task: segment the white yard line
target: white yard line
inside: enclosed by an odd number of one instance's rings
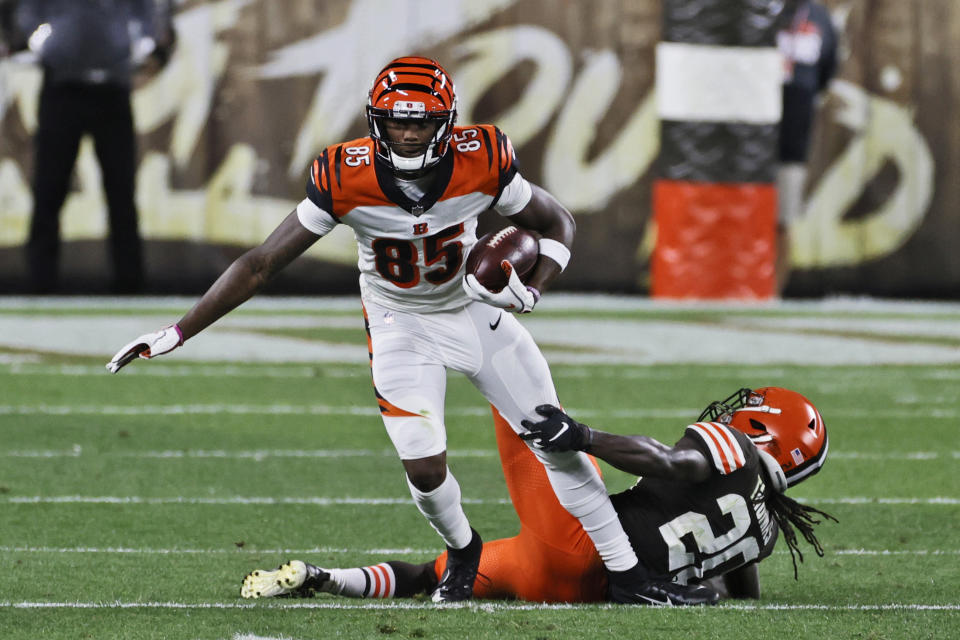
[[[0,496],[0,504],[127,504],[160,505],[303,505],[321,506],[352,505],[378,506],[413,505],[412,499],[387,497],[367,498],[342,497],[338,498],[316,496],[294,497],[238,496],[219,498],[175,496],[170,497],[65,495],[61,496]],[[925,505],[948,506],[960,505],[960,498],[943,496],[931,497],[881,497],[854,496],[834,498],[796,498],[799,502],[812,504],[873,505]],[[478,499],[462,498],[463,504],[486,505],[511,505],[510,499]]]
[[[147,366],[133,367],[124,370],[123,376],[176,378],[183,377],[216,378],[275,378],[279,379],[350,378],[370,378],[369,366],[345,367],[319,366],[273,366],[260,364],[240,365],[214,365],[174,366],[152,363]],[[11,375],[34,376],[64,376],[83,377],[93,375],[104,375],[106,371],[105,367],[97,365],[53,365],[22,363],[4,363],[0,358],[0,370],[5,368]]]
[[[63,450],[22,450],[0,451],[0,457],[49,459],[77,457],[117,457],[122,458],[171,460],[178,459],[229,459],[261,461],[270,458],[332,458],[351,457],[396,458],[396,453],[393,449],[371,450],[250,450],[231,451],[223,450],[178,450],[111,452],[100,453],[85,450],[78,444],[71,449]],[[496,449],[457,450],[449,450],[449,455],[457,458],[470,457],[493,457],[498,455]]]
[[[0,546],[0,552],[37,553],[70,554],[123,554],[168,555],[235,554],[242,553],[280,555],[299,555],[303,556],[331,554],[352,554],[398,556],[438,554],[439,549],[391,548],[357,549],[330,547],[319,547],[307,549],[253,549],[234,547],[229,549],[157,548],[103,547],[70,547],[60,548],[54,547]]]
[[[589,608],[621,608],[623,605],[603,604],[556,604],[471,602],[440,605],[405,601],[310,602],[284,602],[273,600],[246,603],[238,602],[215,602],[197,603],[175,602],[74,602],[0,601],[0,608],[27,609],[177,609],[192,610],[215,609],[265,609],[404,610],[466,609],[486,613],[494,613],[506,611],[549,610],[579,610]],[[960,604],[893,603],[857,605],[783,604],[776,603],[759,604],[722,603],[715,608],[720,611],[730,610],[849,611],[960,611]],[[688,611],[700,615],[703,610],[699,607],[669,607],[669,611]]]
[[[212,415],[221,414],[244,415],[344,415],[379,416],[381,411],[375,406],[339,406],[323,404],[300,405],[288,404],[241,405],[235,404],[141,405],[128,406],[114,405],[13,405],[0,405],[0,415],[121,415],[125,416],[148,415]],[[955,419],[960,417],[960,408],[917,407],[913,409],[852,408],[832,410],[831,415],[836,417],[853,418]],[[622,409],[577,409],[574,417],[581,418],[629,419],[665,418],[693,419],[701,409],[689,408],[665,409],[650,408]],[[489,406],[451,407],[446,410],[446,415],[459,416],[485,416],[490,414]]]
[[[221,364],[171,365],[155,361],[146,366],[124,368],[123,376],[174,378],[182,377],[217,378],[317,379],[328,378],[370,378],[369,366],[364,364],[337,366],[319,363],[315,365],[271,365],[254,362],[234,365]],[[627,365],[616,367],[557,365],[551,373],[555,379],[607,378],[653,380],[690,379],[689,370],[655,366]],[[105,367],[98,365],[66,364],[42,364],[38,355],[0,354],[0,372],[20,376],[67,376],[78,377],[107,375]],[[789,374],[785,368],[761,368],[754,366],[747,368],[726,367],[719,371],[711,370],[697,373],[702,377],[711,379],[745,377],[756,379],[779,379]],[[859,383],[865,386],[872,386],[877,378],[888,374],[883,370],[872,369],[867,377],[844,370],[842,393],[848,393],[851,384]],[[960,369],[929,367],[915,373],[918,379],[950,380],[960,379]],[[829,384],[824,387],[837,392],[835,385]],[[888,375],[902,375],[898,370]]]
[[[77,444],[69,449],[27,450],[0,450],[0,458],[17,458],[40,459],[117,457],[122,458],[171,460],[192,459],[254,460],[260,461],[272,458],[337,458],[348,457],[393,458],[397,455],[393,449],[370,450],[366,449],[303,449],[212,450],[196,449],[100,452]],[[890,453],[883,452],[830,451],[830,459],[837,461],[874,461],[878,460],[920,462],[942,459],[955,460],[960,459],[960,451],[925,451]],[[449,450],[449,455],[454,458],[473,457],[494,457],[498,455],[497,449]]]
[[[11,553],[83,554],[180,555],[228,554],[287,555],[305,556],[339,554],[360,554],[366,556],[419,556],[439,553],[439,548],[424,549],[408,548],[378,548],[364,549],[333,547],[319,547],[303,549],[265,549],[240,547],[203,549],[189,548],[83,547],[9,546],[0,546],[0,552]],[[960,555],[960,549],[950,550],[914,550],[828,549],[826,553],[830,555],[838,555],[872,557],[920,556],[953,556]],[[787,550],[778,550],[773,553],[779,555],[789,555]]]
[[[380,409],[372,404],[368,406],[338,406],[322,404],[303,405],[281,404],[253,405],[227,404],[153,405],[122,406],[118,405],[0,405],[0,415],[121,415],[125,416],[146,415],[212,415],[221,414],[244,415],[341,415],[380,416]],[[594,411],[590,410],[577,411],[575,416],[585,418],[599,417],[614,418],[684,418],[691,419],[699,413],[698,409],[680,408],[676,409],[642,409]],[[445,413],[449,416],[489,416],[491,411],[489,406],[471,407],[448,407]],[[919,412],[910,412],[911,417],[921,417]],[[889,415],[888,411],[881,415]]]
[[[113,504],[146,505],[298,505],[324,506],[347,505],[380,506],[413,505],[412,499],[384,497],[372,498],[356,498],[348,497],[338,498],[311,496],[305,497],[283,497],[237,496],[225,498],[209,498],[177,496],[170,497],[116,496],[93,496],[68,495],[64,496],[0,496],[0,504]],[[512,504],[509,499],[497,499],[493,500],[462,498],[463,504],[490,505]]]

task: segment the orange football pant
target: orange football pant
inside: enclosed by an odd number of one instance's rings
[[[557,500],[542,464],[494,408],[493,413],[499,453],[508,490],[521,524],[520,532],[516,536],[484,543],[478,575],[474,588],[474,597],[484,599],[516,598],[536,602],[591,602],[604,600],[606,581],[604,566],[590,539],[576,518],[569,514]],[[446,552],[436,559],[434,567],[439,580],[446,565]]]

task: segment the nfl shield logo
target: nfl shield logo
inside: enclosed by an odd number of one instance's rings
[[[795,464],[799,466],[804,461],[804,457],[802,453],[799,448],[796,448],[791,451],[791,455]]]

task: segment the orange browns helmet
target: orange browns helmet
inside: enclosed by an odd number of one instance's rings
[[[753,390],[744,388],[722,401],[712,403],[701,415],[699,420],[718,421],[729,425],[749,436],[758,449],[775,487],[781,492],[819,471],[825,461],[828,450],[828,436],[822,417],[814,405],[801,394],[780,387],[766,387]]]
[[[449,75],[439,63],[431,59],[422,57],[401,57],[390,62],[380,71],[370,91],[366,111],[370,134],[375,143],[377,157],[397,174],[415,174],[438,163],[448,149],[457,115],[455,87]],[[392,142],[385,132],[383,123],[385,119],[416,120],[436,123],[437,127],[432,139],[422,154],[415,157],[404,157],[397,154],[391,149]]]

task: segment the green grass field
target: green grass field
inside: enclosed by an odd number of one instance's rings
[[[171,356],[134,364],[113,377],[102,366],[124,342],[178,318],[191,301],[28,300],[0,298],[0,639],[151,638],[233,640],[348,638],[960,638],[960,391],[960,306],[851,303],[778,305],[749,308],[606,303],[591,311],[589,299],[544,307],[525,320],[551,361],[561,400],[575,417],[613,432],[643,432],[672,444],[704,405],[743,386],[780,385],[801,391],[818,405],[829,429],[831,450],[823,472],[790,492],[840,519],[817,528],[827,555],[805,553],[797,581],[784,543],[760,567],[763,598],[699,610],[672,610],[481,601],[440,609],[422,600],[363,601],[332,597],[250,602],[238,597],[243,574],[296,557],[326,566],[355,566],[394,558],[417,562],[433,558],[442,545],[409,499],[401,468],[378,417],[366,365],[365,338],[355,301],[267,302],[242,308]],[[463,377],[452,373],[446,398],[450,464],[463,489],[468,515],[487,540],[515,534],[518,526],[500,472],[487,405]],[[623,490],[632,479],[604,466],[609,490]]]

